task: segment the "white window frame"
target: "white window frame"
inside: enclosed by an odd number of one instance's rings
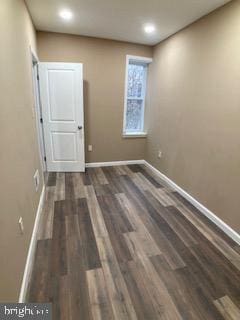
[[[127,107],[127,103],[130,98],[128,96],[128,67],[130,63],[131,62],[135,63],[133,62],[142,63],[147,65],[152,62],[152,58],[139,56],[127,55],[126,57],[126,61],[125,82],[125,87],[124,108],[123,129],[123,137],[144,137],[148,136],[144,129],[145,107],[146,94],[147,76],[147,68],[146,70],[145,81],[145,85],[143,93],[143,98],[139,99],[143,101],[142,124],[142,130],[138,132],[134,131],[126,131],[126,121]],[[135,101],[135,98],[131,98],[134,99]]]

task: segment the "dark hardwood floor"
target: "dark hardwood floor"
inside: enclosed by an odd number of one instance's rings
[[[28,295],[28,302],[52,302],[54,320],[136,319],[193,320],[240,320],[240,251],[237,245],[176,192],[170,189],[142,165],[127,166],[87,169],[86,173],[50,173],[46,190],[46,199],[39,233],[33,273]]]

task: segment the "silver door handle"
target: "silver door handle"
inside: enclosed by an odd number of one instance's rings
[[[82,126],[78,126],[78,130],[81,130],[82,128]]]

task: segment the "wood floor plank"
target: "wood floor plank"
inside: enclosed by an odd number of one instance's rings
[[[75,177],[74,173],[67,172],[66,174],[65,172],[65,199],[74,199],[75,196],[74,191],[74,175]]]
[[[96,196],[100,196],[108,194],[112,194],[112,191],[106,187],[110,186],[108,184],[106,185],[99,185],[101,184],[93,186],[94,188],[94,190],[96,194]]]
[[[57,275],[58,276],[52,276],[50,281],[49,284],[49,293],[48,291],[49,300],[52,304],[53,300],[54,302],[52,306],[52,318],[55,320],[59,319],[60,317],[60,282],[59,280],[61,276]]]
[[[199,284],[202,278],[196,280],[191,269],[191,267],[187,267],[180,269],[176,270],[175,273],[177,278],[180,283],[181,287],[183,287],[190,300],[193,307],[196,315],[200,316],[200,319],[209,320],[224,320],[220,313],[217,309],[212,302],[207,290],[203,290]]]
[[[28,301],[31,302],[35,302],[44,303],[49,302],[49,287],[51,263],[52,251],[52,240],[48,239],[43,240],[38,240],[37,245],[33,270],[32,278],[29,286]]]
[[[111,187],[112,194],[121,193],[122,191],[122,189],[117,178],[115,171],[113,167],[104,167],[102,169],[109,183],[110,189]]]
[[[157,311],[155,311],[152,301],[151,293],[149,293],[148,284],[146,286],[146,276],[143,270],[140,270],[140,266],[134,260],[129,262],[121,265],[121,270],[126,283],[132,301],[137,315],[138,319],[143,320],[147,319],[151,320],[155,320],[159,318]]]
[[[103,168],[97,167],[99,168],[95,168],[96,175],[98,180],[99,184],[104,185],[109,184],[109,183],[102,169]]]
[[[177,240],[175,235],[170,235],[171,239],[170,242],[174,240],[178,242],[178,241],[182,241],[186,246],[190,246],[195,245],[198,243],[196,239],[192,234],[189,229],[190,228],[186,229],[185,230],[186,224],[178,223],[178,219],[176,219],[176,215],[172,214],[173,212],[177,213],[177,208],[174,212],[175,207],[172,206],[167,208],[158,201],[152,194],[152,193],[147,190],[145,194],[153,206],[166,223],[162,225],[162,230],[166,232],[166,225],[167,223],[169,226],[179,239],[178,238]]]
[[[111,302],[114,315],[115,319],[123,320],[128,319],[138,319],[134,308],[125,282],[123,277],[113,249],[109,237],[97,237],[97,243],[103,270],[109,297]]]
[[[104,196],[98,197],[98,202],[102,204],[102,211],[104,208],[104,212],[106,212],[106,216],[110,219],[114,227],[113,231],[120,232],[118,233],[132,232],[133,230],[132,226],[127,217],[124,211],[117,200],[115,196],[109,194]]]
[[[201,272],[204,277],[202,284],[204,284],[204,280],[207,279],[208,284],[212,284],[210,289],[208,289],[209,293],[213,293],[212,295],[214,300],[219,298],[226,294],[230,296],[237,305],[240,301],[240,285],[239,287],[240,279],[240,272],[225,258],[223,258],[221,254],[216,251],[214,246],[212,246],[207,243],[200,242],[197,246],[193,246],[191,249],[191,253],[201,268]],[[221,281],[218,281],[220,277]]]
[[[188,294],[188,290],[186,290],[186,286],[182,286],[181,282],[179,282],[176,276],[176,272],[171,269],[167,262],[161,254],[156,256],[152,256],[150,259],[154,266],[159,276],[164,283],[178,310],[183,319],[188,320],[202,320],[201,315],[196,312],[196,308],[192,304],[192,297]]]
[[[141,243],[143,249],[146,255],[151,256],[156,255],[160,255],[161,253],[160,249],[159,248],[142,221],[138,215],[136,209],[131,203],[125,194],[117,194],[116,196],[120,203],[131,224],[132,224],[133,230],[131,230],[137,233]]]
[[[141,164],[140,167],[141,167],[141,171],[139,172],[145,172],[160,184],[160,186],[165,188],[166,189],[170,191],[168,192],[172,192],[176,190],[171,187],[163,180],[150,168],[143,164]]]
[[[68,276],[62,276],[59,281],[59,308],[60,310],[58,319],[63,320],[70,319],[71,317],[70,300],[69,291],[69,287]]]
[[[55,198],[54,196],[55,201],[61,200],[65,200],[65,173],[61,172],[58,172],[57,175],[55,191]]]
[[[153,176],[149,174],[146,170],[142,169],[142,167],[138,165],[137,168],[138,168],[136,171],[136,165],[135,167],[135,171],[133,172],[138,172],[142,173],[142,174],[153,186],[157,188],[161,188],[163,187],[162,184],[159,183]],[[132,165],[128,166],[131,170]]]
[[[165,188],[160,188],[162,189],[156,189],[156,191],[151,193],[153,194],[153,196],[161,202],[165,207],[170,206],[175,206],[176,202],[170,197],[169,197],[167,192],[166,192]]]
[[[166,288],[164,284],[159,277],[148,257],[146,256],[139,243],[139,240],[136,233],[132,232],[133,233],[129,233],[123,234],[126,240],[134,260],[141,264],[145,270],[145,276],[147,280],[148,284],[149,292],[150,296],[152,296],[152,302],[157,315],[157,319],[182,319]]]
[[[77,319],[92,319],[88,288],[86,274],[84,266],[83,254],[83,250],[80,243],[79,238],[79,230],[77,220],[77,215],[67,215],[66,218],[66,222],[71,228],[69,226],[68,230],[72,229],[73,231],[70,235],[70,232],[66,240],[67,248],[68,276],[69,290],[70,299],[71,317],[72,320]],[[74,222],[75,219],[75,228],[73,228]]]
[[[99,181],[97,174],[96,168],[87,168],[86,170],[89,176],[91,183],[91,185],[94,185],[92,186],[100,184]]]
[[[141,172],[142,168],[141,169],[140,165],[136,164],[131,164],[133,165],[128,165],[128,168],[135,173],[140,172]]]
[[[90,301],[91,309],[93,320],[104,320],[108,319],[110,320],[114,320],[114,317],[113,312],[107,291],[103,272],[101,268],[97,269],[87,271],[87,277],[89,292]]]
[[[163,216],[166,221],[178,235],[184,243],[186,246],[190,246],[198,244],[200,238],[196,235],[196,231],[188,221],[188,220],[179,213],[177,208],[173,206],[169,206],[167,209],[167,214]]]
[[[236,245],[236,243],[233,248],[234,248],[235,251],[239,254],[240,254],[240,245]]]
[[[52,274],[57,275],[66,275],[67,273],[67,267],[66,244],[66,236],[65,217],[66,213],[65,212],[65,201],[57,201],[55,202],[54,211],[53,225],[52,244],[52,253],[51,266]]]
[[[114,170],[115,170],[117,176],[126,175],[126,173],[123,168],[123,166],[114,166]]]
[[[131,203],[128,199],[124,193],[120,193],[115,195],[119,203],[122,208],[122,209],[127,217],[132,227],[133,231],[136,231],[139,227],[138,221],[136,221],[136,219],[135,215],[132,214],[132,210],[136,208],[134,207],[133,207]]]
[[[69,292],[70,298],[71,320],[80,319],[88,319],[92,320],[91,305],[90,306],[89,295],[87,285],[85,278],[86,277],[84,273],[80,270],[79,269],[79,273],[75,273],[71,274],[68,276],[69,280]]]
[[[224,297],[214,301],[214,303],[217,308],[226,320],[239,320],[240,318],[240,310],[231,300],[228,296],[224,296]]]
[[[76,207],[76,212],[78,216],[78,222],[80,234],[80,238],[81,244],[83,251],[85,270],[95,269],[101,267],[101,264],[95,237],[89,212],[86,199],[79,199],[76,201],[77,209]]]
[[[107,228],[109,237],[117,258],[118,262],[121,263],[131,260],[131,255],[129,250],[124,240],[122,233],[121,226],[119,226],[118,221],[120,220],[117,220],[113,219],[111,214],[109,214],[109,210],[111,210],[111,205],[109,208],[108,205],[109,203],[106,197],[97,197],[102,212],[105,224]],[[126,228],[123,230],[127,232]]]
[[[139,172],[135,173],[135,178],[132,179],[136,186],[140,188],[140,190],[144,192],[147,191],[153,195],[163,206],[170,206],[175,205],[175,204],[174,200],[170,197],[168,195],[164,187],[158,188],[155,187],[142,173],[143,172]]]
[[[81,173],[75,173],[72,178],[73,180],[74,195],[74,199],[86,198],[85,187],[82,178]]]
[[[132,179],[132,180],[137,187],[142,191],[148,190],[149,189],[154,188],[150,183],[149,181],[143,181],[140,176],[139,173],[134,173],[134,175]]]
[[[93,227],[94,227],[94,231],[95,237],[104,237],[108,236],[108,234],[104,220],[102,216],[102,213],[98,202],[97,199],[93,186],[87,186],[86,189],[87,202]]]
[[[192,279],[194,279],[195,283],[197,283],[197,287],[201,289],[205,294],[205,291],[210,300],[211,301],[216,298],[222,296],[222,289],[218,284],[218,283],[214,281],[215,279],[211,277],[211,275],[201,263],[199,258],[199,254],[195,255],[195,252],[198,252],[199,248],[198,246],[195,246],[182,251],[181,253],[188,268],[191,280]]]
[[[145,191],[148,190],[154,192],[158,191],[157,190],[157,189],[144,175],[140,172],[136,172],[135,174],[137,178],[136,180],[136,184],[138,187],[139,185],[141,189]],[[133,181],[135,180],[133,179],[132,179]]]
[[[91,185],[91,182],[87,168],[86,171],[83,173],[82,171],[80,174],[83,182],[85,186]]]
[[[53,320],[60,320],[71,319],[70,300],[70,298],[68,292],[69,288],[68,279],[68,275],[64,276],[52,275],[49,282],[49,300],[52,304],[52,316]]]
[[[125,175],[126,175],[130,178],[134,178],[135,176],[134,170],[133,172],[129,167],[129,166],[124,165],[123,167],[122,165],[122,169],[125,173]]]
[[[49,172],[48,176],[47,185],[48,187],[55,186],[56,186],[56,172]]]

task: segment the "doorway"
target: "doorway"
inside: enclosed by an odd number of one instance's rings
[[[44,138],[43,129],[42,113],[41,102],[40,92],[39,81],[39,76],[38,67],[39,61],[37,56],[33,51],[31,48],[32,69],[33,90],[34,96],[34,110],[36,121],[36,126],[37,132],[38,142],[40,161],[42,169],[45,178],[46,169],[45,154]]]
[[[82,64],[68,63],[39,63],[39,77],[41,101],[43,125],[43,130],[45,146],[47,172],[85,172],[84,131],[83,93],[83,79]]]
[[[32,58],[32,69],[35,104],[36,124],[37,128],[39,151],[42,169],[43,172],[85,172],[85,155],[84,132],[83,90],[83,79],[82,64],[66,63],[40,63],[36,55],[31,50]]]

